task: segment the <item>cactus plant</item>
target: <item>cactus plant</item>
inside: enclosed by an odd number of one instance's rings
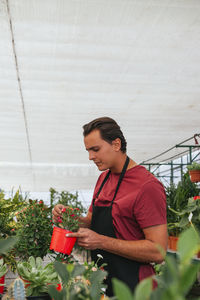
[[[13,289],[13,296],[15,300],[25,300],[26,298],[24,285],[23,281],[19,278],[17,278],[16,280],[15,278]]]

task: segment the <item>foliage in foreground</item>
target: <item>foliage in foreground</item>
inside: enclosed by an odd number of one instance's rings
[[[154,290],[152,290],[152,282],[153,278],[146,279],[137,285],[134,295],[127,286],[122,282],[116,279],[113,279],[114,291],[116,296],[118,300],[185,300],[187,295],[190,290],[196,279],[197,273],[200,268],[200,264],[196,263],[191,263],[192,259],[198,250],[199,249],[200,241],[199,235],[192,225],[191,227],[181,234],[179,239],[178,246],[178,258],[176,259],[173,257],[167,257],[166,262],[162,270],[162,274],[154,278],[158,282],[158,287]],[[199,300],[200,298],[196,298]]]

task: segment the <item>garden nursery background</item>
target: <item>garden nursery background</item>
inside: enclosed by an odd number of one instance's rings
[[[114,280],[113,284],[116,300],[168,300],[200,299],[200,239],[199,235],[200,225],[200,139],[200,0],[24,0],[0,0],[0,285],[0,296],[4,299],[38,299],[71,300],[76,299],[93,300],[106,299],[104,281],[106,271],[101,269],[98,264],[91,262],[89,251],[85,251],[75,245],[71,255],[69,250],[58,249],[53,237],[53,227],[77,229],[76,218],[70,217],[86,213],[91,201],[95,184],[100,173],[93,162],[89,160],[83,141],[82,126],[97,117],[108,116],[116,120],[121,127],[127,142],[127,154],[154,174],[164,185],[167,197],[167,215],[169,239],[166,260],[162,265],[155,264],[157,289],[152,290],[152,278],[142,281],[133,293],[121,282]],[[61,223],[53,224],[52,209],[56,203],[63,203],[69,206]]]

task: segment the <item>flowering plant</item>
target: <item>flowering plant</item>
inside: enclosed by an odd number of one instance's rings
[[[52,227],[52,222],[50,216],[51,212],[49,207],[46,206],[42,200],[38,201],[39,200],[33,200],[29,199],[28,205],[16,215],[18,224],[19,224],[20,228],[17,232],[17,237],[18,235],[19,241],[15,247],[16,255],[24,259],[28,259],[30,256],[43,258],[47,254],[49,247],[53,228]]]
[[[70,206],[68,206],[63,209],[62,210],[62,216],[58,218],[57,226],[71,231],[77,231],[79,227],[79,217],[81,214],[81,212],[79,208],[73,208]]]

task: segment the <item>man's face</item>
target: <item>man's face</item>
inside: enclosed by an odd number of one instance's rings
[[[113,165],[116,158],[116,153],[119,151],[116,151],[116,145],[114,141],[110,144],[101,138],[100,131],[98,130],[94,130],[84,138],[84,142],[87,152],[88,150],[89,156],[89,160],[93,160],[94,162],[97,166],[100,171],[103,171],[107,169],[111,169]]]

